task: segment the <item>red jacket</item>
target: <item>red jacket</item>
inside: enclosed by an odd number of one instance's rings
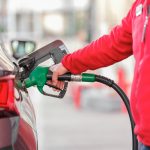
[[[149,14],[146,8],[150,4],[150,0],[136,0],[125,18],[124,17],[121,24],[113,28],[109,35],[105,35],[83,48],[71,54],[66,55],[63,59],[62,62],[65,67],[73,73],[76,74],[80,73],[89,69],[93,70],[99,68],[108,66],[124,59],[128,57],[133,54],[136,62],[135,64],[134,77],[132,86],[131,99],[131,108],[135,123],[136,123],[135,132],[138,136],[138,140],[144,144],[150,146],[150,20],[148,20],[146,27],[144,32],[144,26],[146,15],[150,15],[150,11]]]

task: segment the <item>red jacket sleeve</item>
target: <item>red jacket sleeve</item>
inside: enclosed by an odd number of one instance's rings
[[[66,55],[63,59],[62,62],[65,67],[72,73],[77,74],[83,72],[87,70],[92,70],[111,65],[130,56],[132,53],[132,27],[131,22],[132,18],[131,16],[131,12],[129,11],[128,15],[122,20],[121,25],[119,25],[113,28],[109,35],[105,35],[94,41],[83,48],[80,49],[71,54]]]

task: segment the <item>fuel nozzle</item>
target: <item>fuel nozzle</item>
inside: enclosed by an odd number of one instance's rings
[[[60,92],[61,97],[60,96],[56,96],[49,94],[48,95],[45,91],[44,93],[43,87],[46,85],[50,87],[58,89],[58,87],[54,87],[53,85],[49,84],[48,83],[49,80],[53,80],[52,79],[53,72],[49,70],[49,67],[42,67],[38,66],[32,71],[28,78],[27,78],[22,81],[20,80],[16,80],[16,84],[18,88],[22,89],[27,88],[34,86],[37,86],[38,90],[43,94],[49,96],[61,98],[64,96],[66,92],[67,88],[68,81],[83,82],[94,82],[96,78],[96,76],[97,75],[84,73],[80,75],[74,75],[70,73],[67,73],[58,77],[59,82],[60,81],[64,81],[65,83],[64,89]]]

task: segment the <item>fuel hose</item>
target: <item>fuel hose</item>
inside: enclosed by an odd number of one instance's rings
[[[96,75],[95,77],[95,81],[98,82],[102,83],[112,88],[118,93],[125,105],[128,113],[131,125],[132,137],[132,150],[138,150],[138,142],[135,134],[134,133],[134,129],[135,125],[131,112],[130,107],[130,103],[128,98],[124,92],[114,81],[107,78],[103,76]]]
[[[106,85],[112,88],[118,93],[125,105],[128,113],[131,125],[132,137],[132,150],[138,150],[138,142],[135,134],[134,133],[134,129],[135,125],[131,112],[130,107],[130,103],[128,98],[122,89],[112,80],[106,77],[99,75],[84,73],[81,75],[73,75],[69,73],[62,75],[58,77],[58,80],[63,81],[68,81],[85,82],[98,82]],[[52,75],[47,75],[47,79],[51,80],[52,79]]]

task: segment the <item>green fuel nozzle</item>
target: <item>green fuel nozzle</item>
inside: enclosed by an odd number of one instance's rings
[[[29,77],[25,79],[21,82],[20,80],[17,80],[16,83],[19,88],[28,88],[33,86],[37,86],[38,90],[43,94],[49,96],[53,96],[50,94],[45,93],[43,89],[45,85],[58,89],[59,88],[52,86],[54,85],[47,84],[49,83],[47,82],[52,80],[52,73],[53,75],[52,71],[49,70],[49,67],[41,67],[40,66],[36,67],[30,74]],[[92,74],[84,73],[80,75],[74,75],[70,73],[66,73],[66,74],[59,76],[58,79],[60,81],[67,81],[84,82],[95,82],[96,76],[97,75]],[[58,96],[58,98],[62,98],[62,96],[64,96],[67,89],[67,84],[62,91],[61,89],[58,90],[61,90],[61,97]],[[54,95],[53,97],[55,97]]]
[[[43,94],[43,88],[47,81],[47,78],[46,77],[48,73],[48,67],[36,67],[30,74],[28,78],[24,79],[22,82],[19,80],[16,81],[17,86],[20,88],[28,88],[33,86],[37,86],[38,90]]]

